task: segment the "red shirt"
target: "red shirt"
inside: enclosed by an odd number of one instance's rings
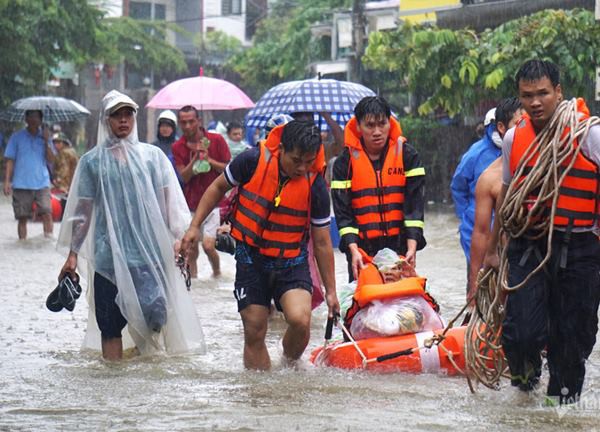
[[[194,175],[183,187],[183,192],[190,210],[195,211],[202,196],[206,190],[210,185],[220,174],[212,169],[208,172]],[[226,163],[230,161],[231,157],[229,148],[225,140],[221,135],[208,132],[204,129],[200,128],[204,135],[210,141],[210,145],[208,149],[208,156],[213,159],[219,162]],[[179,167],[188,165],[191,159],[192,150],[188,149],[186,136],[183,136],[173,144],[172,149],[175,165]]]

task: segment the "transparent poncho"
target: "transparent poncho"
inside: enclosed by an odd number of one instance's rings
[[[174,259],[174,243],[183,235],[189,224],[189,210],[171,163],[159,148],[139,141],[135,116],[132,132],[126,138],[120,139],[113,134],[108,123],[108,107],[115,106],[115,99],[135,103],[126,96],[114,91],[105,96],[99,122],[97,146],[83,155],[75,173],[62,222],[57,248],[66,255],[71,250],[78,254],[78,268],[84,268],[84,259],[87,264],[89,314],[84,348],[101,349],[100,332],[96,321],[94,301],[94,275],[98,273],[114,283],[119,290],[115,300],[128,324],[123,332],[123,344],[126,349],[134,344],[143,356],[162,350],[170,354],[192,352],[202,353],[206,350],[203,333],[190,295]]]

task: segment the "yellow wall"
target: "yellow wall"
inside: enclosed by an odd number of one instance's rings
[[[400,0],[400,4],[399,8],[401,13],[408,12],[414,10],[416,14],[406,15],[401,15],[399,18],[404,21],[409,21],[413,23],[430,22],[435,22],[436,18],[435,9],[456,6],[460,6],[460,0]]]

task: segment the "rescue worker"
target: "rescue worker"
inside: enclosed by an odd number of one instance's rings
[[[497,109],[493,108],[486,115],[484,121],[485,132],[482,138],[473,144],[462,157],[452,178],[451,185],[452,196],[455,206],[455,212],[460,222],[459,228],[460,240],[467,262],[467,278],[469,281],[470,267],[470,256],[471,240],[475,218],[475,190],[478,179],[485,169],[495,160],[501,156],[502,137],[506,130],[506,123],[501,124],[504,128],[503,133],[496,122]],[[511,114],[507,117],[510,119],[520,106],[519,98],[513,97],[505,101],[506,109]]]
[[[598,306],[600,299],[600,244],[596,235],[600,156],[600,126],[592,126],[588,135],[573,144],[581,148],[574,165],[562,183],[552,232],[541,233],[528,231],[523,236],[510,240],[508,246],[508,285],[514,287],[533,273],[529,280],[520,288],[508,293],[502,337],[503,348],[509,364],[513,384],[525,392],[535,388],[541,374],[541,351],[546,348],[550,377],[546,394],[561,403],[574,403],[580,398],[585,374],[585,363],[594,346],[598,327]],[[526,155],[529,146],[549,123],[563,97],[558,67],[552,61],[530,60],[522,65],[515,77],[520,100],[526,113],[517,126],[506,133],[503,146],[503,186],[498,200],[501,207],[520,160]],[[497,261],[496,246],[499,238],[496,233],[488,249],[487,264]],[[584,100],[579,99],[577,104],[578,120],[583,121],[590,117]],[[513,181],[525,181],[540,160],[536,157],[529,161],[524,176]],[[534,272],[547,252],[551,246],[550,258],[541,271]],[[527,200],[533,203],[538,197],[532,196]],[[552,237],[548,246],[548,237],[551,233]],[[549,210],[543,218],[548,219]]]
[[[423,234],[423,226],[425,171],[416,150],[405,141],[399,123],[391,115],[390,105],[381,97],[364,97],[355,107],[354,116],[345,127],[345,149],[335,161],[331,186],[333,205],[340,236],[340,250],[347,254],[349,281],[355,280],[364,263],[359,248],[371,256],[386,247],[405,257],[414,268],[416,261],[416,251],[422,249],[426,243]]]
[[[330,318],[339,312],[334,276],[334,259],[329,232],[330,212],[330,201],[324,180],[319,173],[324,160],[318,127],[297,121],[291,121],[287,124],[275,127],[258,147],[245,151],[228,164],[225,171],[210,185],[201,199],[190,227],[182,239],[181,252],[186,254],[189,247],[198,239],[198,228],[227,191],[237,185],[239,189],[239,199],[231,220],[231,234],[236,240],[236,275],[234,292],[244,329],[244,366],[249,369],[268,370],[271,364],[265,341],[271,300],[283,313],[288,327],[283,339],[283,354],[286,361],[292,363],[300,358],[309,341],[310,329],[312,284],[308,261],[307,239],[310,234],[314,243],[314,253],[325,288]]]

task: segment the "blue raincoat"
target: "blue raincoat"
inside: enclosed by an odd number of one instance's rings
[[[467,260],[467,264],[470,264],[470,254],[471,238],[474,224],[475,210],[475,189],[477,181],[482,172],[496,159],[501,156],[501,149],[496,146],[492,139],[492,135],[496,130],[495,124],[491,123],[485,128],[485,134],[482,139],[473,144],[462,157],[460,162],[456,169],[451,182],[451,191],[455,206],[455,212],[460,221],[459,229],[461,245],[466,256]]]

